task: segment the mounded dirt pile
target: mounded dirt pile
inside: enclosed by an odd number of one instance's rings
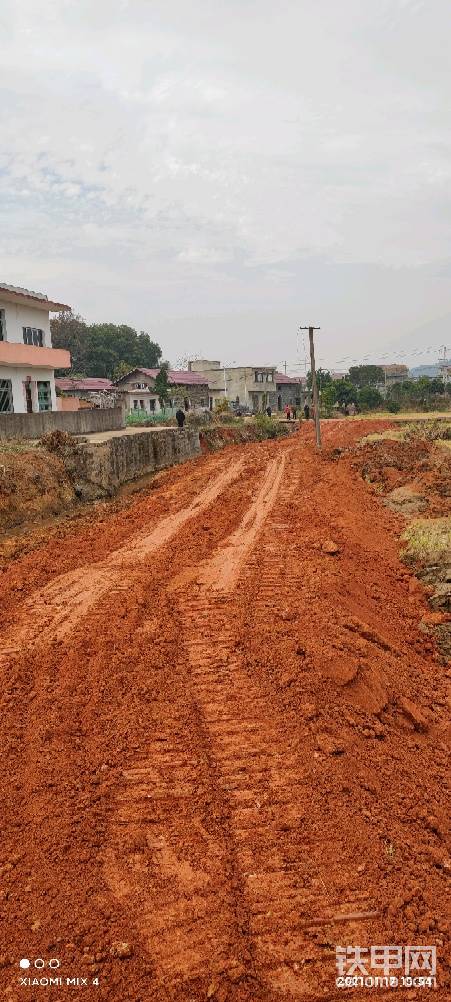
[[[19,450],[0,448],[0,531],[7,530],[26,521],[38,520],[53,514],[57,514],[68,508],[75,500],[74,491],[64,464],[56,455],[49,455],[46,451],[34,448]]]
[[[436,1000],[449,999],[445,884],[451,866],[444,792],[447,779],[447,690],[434,643],[417,625],[427,610],[425,594],[399,558],[399,516],[387,510],[340,449],[373,428],[371,422],[330,422],[324,427],[325,453],[316,454],[311,425],[285,440],[224,449],[170,471],[148,495],[136,499],[126,510],[94,512],[91,524],[67,531],[4,568],[0,593],[3,633],[0,731],[3,751],[2,930],[2,977],[9,999],[33,997],[33,989],[18,989],[19,957],[60,957],[62,976],[96,979],[95,998],[112,1002],[192,1002],[209,998],[223,1002],[334,1002],[344,994],[335,986],[337,945],[432,944],[438,953]],[[402,999],[418,999],[420,990],[404,988]],[[59,997],[40,988],[35,997]]]
[[[416,511],[426,508],[429,516],[449,514],[451,501],[451,450],[445,451],[426,438],[416,438],[408,441],[383,440],[366,443],[356,449],[356,468],[360,469],[367,482],[377,485],[394,509],[407,514],[415,514],[415,499],[417,502]]]

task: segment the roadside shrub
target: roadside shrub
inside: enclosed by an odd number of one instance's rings
[[[227,398],[223,398],[218,400],[215,407],[215,411],[217,415],[228,413],[230,412],[229,403]]]
[[[387,410],[391,413],[399,413],[400,409],[400,403],[394,400],[390,400],[387,404]]]
[[[374,410],[382,404],[383,399],[379,391],[375,387],[369,386],[363,386],[358,392],[358,400],[357,398],[358,405],[362,411]]]
[[[203,427],[209,420],[205,413],[189,411],[186,418],[186,425],[190,427],[197,428]]]
[[[217,420],[220,424],[225,425],[238,425],[242,423],[241,419],[235,415],[231,412],[224,411],[217,416]]]
[[[259,413],[254,416],[253,422],[257,430],[258,438],[262,440],[267,439],[274,439],[278,437],[283,436],[289,433],[289,429],[284,425],[269,417],[264,413]]]

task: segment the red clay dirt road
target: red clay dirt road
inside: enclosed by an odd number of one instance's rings
[[[286,440],[226,449],[160,475],[153,490],[117,511],[93,512],[89,522],[57,532],[47,543],[10,563],[2,572],[2,706],[3,790],[1,991],[8,1000],[68,999],[71,988],[19,985],[19,976],[36,977],[35,969],[19,970],[19,958],[60,958],[59,976],[88,979],[80,997],[135,1002],[268,1002],[343,998],[346,992],[336,987],[335,945],[436,945],[439,965],[436,999],[448,998],[444,883],[449,867],[443,801],[446,764],[444,671],[429,639],[417,627],[426,606],[421,591],[399,560],[399,519],[385,509],[344,455],[338,460],[332,449],[371,429],[370,423],[332,422],[326,426],[324,456],[315,454],[311,427]],[[403,999],[426,998],[427,988],[395,991]],[[340,547],[336,555],[324,552],[321,544],[331,539]],[[393,999],[394,989],[377,991],[377,999]],[[368,999],[368,990],[352,990],[352,999]]]

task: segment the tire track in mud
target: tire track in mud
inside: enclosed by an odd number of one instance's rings
[[[225,975],[233,980],[253,967],[245,930],[248,920],[246,904],[241,893],[241,864],[237,859],[230,800],[216,743],[210,709],[192,643],[189,639],[185,649],[191,670],[190,721],[196,720],[197,747],[202,749],[201,756],[189,754],[193,735],[177,715],[170,715],[165,730],[149,743],[147,758],[124,773],[124,787],[119,796],[117,816],[112,826],[112,840],[106,855],[105,877],[110,888],[132,913],[153,960],[160,981],[180,982],[213,975]],[[221,579],[223,587],[231,588],[278,495],[284,471],[284,459],[267,463],[257,496],[246,512],[240,525],[199,569],[204,578],[203,590],[210,588],[211,568],[215,579],[217,569],[223,566],[226,573]],[[196,634],[211,633],[210,604],[200,607],[198,602],[180,601],[180,587],[186,584],[186,573],[181,573],[175,586],[184,624],[193,615]],[[150,880],[138,877],[121,850],[124,828],[146,846],[146,865],[150,870]],[[212,625],[215,631],[219,627],[210,675],[214,686],[218,663],[228,659],[229,638],[215,618]],[[249,735],[256,728],[249,720]],[[187,571],[189,579],[196,570]],[[226,639],[219,642],[221,631]]]
[[[299,727],[291,728],[285,713],[278,710],[273,693],[247,669],[245,653],[238,644],[233,611],[233,592],[246,559],[250,558],[242,584],[245,591],[248,573],[258,576],[260,584],[255,620],[267,623],[274,608],[274,596],[288,600],[293,583],[291,575],[284,592],[279,537],[286,538],[291,499],[300,489],[301,471],[292,471],[291,485],[282,500],[279,495],[284,470],[281,463],[278,470],[269,467],[260,493],[239,527],[195,578],[201,586],[197,595],[182,601],[187,632],[191,623],[196,623],[196,636],[188,635],[186,642],[198,695],[220,777],[220,785],[230,804],[230,830],[240,878],[240,892],[246,914],[252,970],[262,986],[285,997],[316,997],[324,961],[323,950],[312,951],[311,930],[322,930],[325,943],[330,938],[332,925],[339,923],[348,937],[359,936],[362,921],[374,915],[366,894],[357,888],[348,888],[345,901],[330,897],[320,875],[312,888],[310,839],[302,839],[303,799],[298,793],[305,774],[305,764],[299,746]]]
[[[244,462],[243,458],[233,462],[214,479],[189,505],[159,521],[150,532],[140,532],[106,559],[61,575],[33,595],[21,606],[20,621],[3,637],[4,643],[0,663],[9,656],[44,634],[47,642],[52,638],[60,640],[73,630],[93,605],[107,594],[122,590],[121,580],[140,562],[144,561],[169,542],[193,519],[205,511],[217,500],[221,493],[237,479],[243,470]]]
[[[263,548],[264,582],[261,587],[259,615],[270,616],[271,601],[281,581],[280,552],[273,540],[287,528],[282,519],[290,498],[279,499],[285,459],[269,462],[259,492],[237,528],[201,566],[183,571],[174,584],[183,623],[184,642],[190,665],[192,713],[200,722],[205,770],[201,781],[186,751],[190,737],[177,735],[177,722],[149,745],[148,757],[126,773],[115,830],[116,853],[110,846],[105,873],[110,888],[130,906],[161,980],[178,983],[216,975],[232,980],[245,972],[262,989],[293,998],[316,998],[324,956],[322,950],[312,951],[311,930],[322,929],[326,943],[332,923],[345,926],[351,942],[363,919],[372,917],[371,904],[359,889],[350,889],[345,900],[332,900],[320,876],[312,887],[310,842],[299,836],[304,810],[300,805],[299,785],[305,771],[297,733],[291,731],[268,690],[246,668],[245,652],[240,649],[234,625],[234,592],[246,560],[253,557],[264,528],[267,541]],[[124,868],[119,864],[121,824],[144,830],[152,874],[151,885],[124,879]],[[220,806],[221,824],[214,839],[205,831],[203,801],[207,793]],[[199,833],[204,846],[195,867],[192,862],[193,840],[199,844]],[[293,476],[289,495],[299,489],[299,476]],[[191,831],[191,846],[186,845],[187,824]],[[140,917],[137,900],[144,901]],[[198,812],[192,812],[197,797]]]

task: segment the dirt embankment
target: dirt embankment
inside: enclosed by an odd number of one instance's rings
[[[61,458],[42,449],[10,446],[9,448],[0,447],[0,532],[13,528],[26,522],[42,520],[52,515],[57,515],[71,507],[76,499],[70,476]]]
[[[287,440],[226,449],[168,471],[153,489],[123,510],[94,511],[90,521],[12,562],[3,570],[0,594],[2,624],[0,737],[3,749],[2,930],[2,978],[8,999],[17,1000],[18,957],[60,957],[64,976],[97,979],[96,998],[110,1002],[198,1002],[312,1002],[337,1000],[335,950],[337,945],[433,944],[438,952],[438,1002],[449,998],[445,885],[451,864],[443,793],[447,768],[445,679],[432,639],[417,628],[427,608],[423,590],[411,587],[412,573],[399,559],[399,515],[383,506],[346,454],[334,462],[337,452],[362,433],[362,426],[338,421],[324,426],[325,454],[316,454],[311,426]],[[403,999],[416,1000],[419,990],[402,989]]]
[[[389,438],[374,436],[374,440],[366,440],[353,450],[353,463],[388,508],[399,515],[402,558],[415,572],[425,588],[432,611],[424,616],[421,625],[423,631],[433,633],[446,659],[451,653],[451,453],[448,429],[433,424],[421,427],[417,425],[394,434],[402,437]]]
[[[0,533],[22,525],[33,523],[38,524],[54,516],[72,512],[82,501],[89,502],[105,496],[105,489],[96,489],[94,485],[80,483],[80,477],[77,462],[77,441],[65,432],[55,431],[45,436],[40,447],[29,447],[25,443],[0,446]],[[239,445],[263,440],[288,434],[292,430],[269,422],[262,426],[247,424],[235,427],[216,425],[208,426],[200,431],[202,453],[216,451],[232,444]]]

